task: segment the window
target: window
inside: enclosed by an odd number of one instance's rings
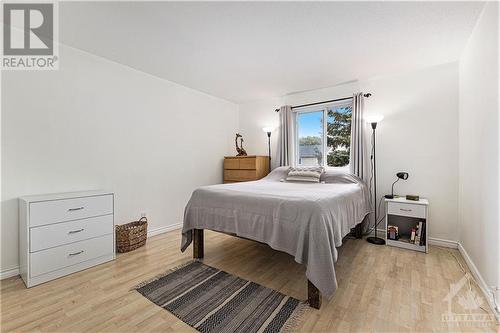
[[[324,150],[323,143],[324,139],[323,126],[324,111],[313,111],[311,112],[299,112],[297,115],[297,122],[298,126],[297,130],[298,138],[298,165],[307,166],[315,166],[323,164],[323,154]]]
[[[302,166],[312,166],[347,167],[349,164],[351,122],[352,114],[352,102],[347,102],[332,104],[324,107],[303,109],[296,112],[296,119],[297,165]],[[326,122],[326,129],[324,125]]]

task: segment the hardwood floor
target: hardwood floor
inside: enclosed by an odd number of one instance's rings
[[[458,282],[464,275],[452,254],[463,262],[458,251],[431,246],[429,255],[386,246],[378,247],[363,240],[348,239],[340,249],[340,256],[336,268],[339,287],[332,299],[323,299],[322,310],[309,310],[297,330],[301,332],[371,332],[490,331],[498,331],[498,327],[492,321],[451,323],[444,322],[441,317],[448,311],[448,303],[443,300],[449,292],[450,284]],[[180,254],[180,230],[149,238],[146,246],[133,252],[119,255],[116,261],[98,266],[27,290],[19,276],[1,281],[1,331],[36,332],[81,332],[85,331],[102,332],[150,332],[193,332],[194,330],[166,311],[153,304],[136,292],[129,290],[135,285],[154,276],[191,259],[192,249]],[[265,245],[212,232],[205,232],[205,263],[300,299],[306,300],[307,286],[305,268],[294,262],[291,256],[271,249]],[[487,314],[482,309],[464,311],[455,296],[451,305],[452,311],[457,314],[468,313]],[[458,296],[464,296],[467,290],[466,286],[459,291]],[[478,295],[482,295],[476,285],[471,285]],[[484,299],[483,306],[488,309]]]

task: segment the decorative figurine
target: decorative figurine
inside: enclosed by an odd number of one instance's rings
[[[236,133],[235,142],[237,154],[236,156],[247,156],[247,154],[244,148],[243,147],[243,143],[244,141],[242,137],[243,136],[238,133]],[[240,143],[241,147],[238,146],[238,138],[240,138]]]

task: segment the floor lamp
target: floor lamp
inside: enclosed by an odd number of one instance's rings
[[[374,233],[374,237],[367,237],[367,242],[378,245],[384,245],[386,240],[377,236],[377,193],[376,170],[376,142],[375,140],[376,136],[375,134],[377,125],[383,118],[383,116],[371,116],[364,119],[371,124],[372,130],[372,145],[373,170],[374,192]]]
[[[273,127],[265,127],[261,129],[267,133],[268,141],[268,148],[269,166],[269,172],[271,172],[271,138],[271,134],[274,129]]]

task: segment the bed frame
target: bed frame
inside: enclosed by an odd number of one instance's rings
[[[193,258],[198,259],[202,259],[204,256],[204,229],[193,229]],[[320,292],[314,284],[308,280],[307,281],[308,303],[311,308],[320,309],[322,302],[322,296]],[[362,223],[359,223],[354,230],[354,234],[356,238],[362,238]],[[223,233],[240,238],[244,238],[230,233]]]

